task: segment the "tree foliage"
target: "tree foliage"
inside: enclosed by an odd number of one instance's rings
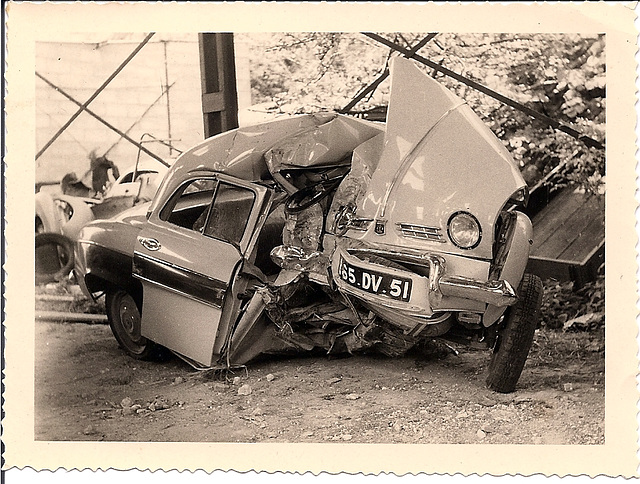
[[[548,116],[604,144],[605,140],[606,91],[605,80],[605,39],[603,35],[556,34],[467,34],[441,33],[419,51],[420,55],[459,73]],[[310,112],[340,109],[384,71],[391,54],[389,49],[358,33],[310,33],[243,34],[251,45],[252,90],[254,102],[272,102],[285,112]],[[521,168],[525,180],[532,187],[545,175],[562,163],[560,176],[553,179],[556,187],[574,182],[595,193],[601,190],[605,172],[604,153],[532,119],[527,115],[457,81],[417,64],[464,99],[503,142]],[[389,84],[388,79],[354,108],[365,109],[385,104],[388,100]],[[425,37],[426,33],[385,33],[386,37],[408,48]]]

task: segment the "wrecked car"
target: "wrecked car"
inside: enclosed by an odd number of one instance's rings
[[[76,276],[85,293],[96,298],[106,293],[106,309],[112,332],[122,348],[134,358],[151,358],[168,349],[199,369],[241,366],[262,355],[319,350],[329,353],[376,351],[396,357],[432,338],[443,338],[492,351],[487,385],[497,392],[514,391],[534,337],[543,290],[538,277],[524,273],[532,240],[532,223],[518,208],[526,204],[528,192],[520,172],[505,148],[465,103],[406,59],[396,58],[391,64],[391,91],[386,124],[381,124],[332,113],[301,115],[229,131],[206,140],[180,156],[168,172],[152,202],[124,212],[109,220],[92,222],[81,231],[76,247]]]

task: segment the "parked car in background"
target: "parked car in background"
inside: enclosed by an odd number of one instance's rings
[[[95,219],[108,218],[135,205],[152,199],[167,168],[156,162],[139,163],[127,169],[102,193],[96,193],[79,180],[70,180],[69,176],[63,177],[64,192],[39,191],[35,196],[36,283],[48,282],[69,274],[73,267],[73,246],[78,234],[84,225]]]
[[[81,228],[87,223],[97,218],[107,217],[132,206],[141,201],[151,201],[167,169],[157,163],[146,163],[139,166],[132,166],[113,182],[103,195],[97,196],[79,196],[70,194],[39,191],[35,197],[35,233],[59,233],[75,241]],[[92,193],[87,190],[87,195]]]
[[[506,149],[462,100],[416,68],[411,61],[397,58],[391,63],[391,93],[386,125],[331,113],[296,116],[227,132],[209,139],[181,155],[168,172],[152,202],[84,226],[76,245],[76,276],[85,293],[96,298],[106,293],[106,310],[114,336],[125,351],[135,358],[150,358],[168,349],[200,369],[240,366],[263,354],[321,350],[328,353],[370,351],[399,356],[427,339],[442,338],[492,350],[487,384],[498,392],[514,391],[534,337],[543,290],[538,277],[524,273],[532,240],[532,223],[518,208],[526,204],[528,192],[524,180]]]

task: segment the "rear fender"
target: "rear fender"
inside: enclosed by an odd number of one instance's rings
[[[88,223],[95,219],[90,205],[83,199],[79,197],[71,197],[63,196],[59,198],[70,204],[73,210],[73,214],[70,220],[62,224],[61,230],[63,234],[73,240],[77,240],[80,230]]]
[[[59,217],[59,211],[51,195],[45,192],[38,192],[35,196],[35,215],[36,219],[39,218],[44,228],[44,232],[62,233],[61,225],[61,221]]]
[[[84,279],[80,285],[86,294],[95,299],[104,293],[112,289],[118,288],[126,291],[133,297],[140,308],[142,307],[142,287],[141,283],[130,275],[117,270],[112,270],[105,266],[94,268],[84,276]]]
[[[533,243],[533,230],[531,221],[523,212],[515,212],[516,216],[512,234],[508,242],[509,246],[503,267],[500,273],[496,274],[495,278],[505,280],[510,283],[512,287],[517,288],[521,282],[529,257],[531,244]],[[489,305],[484,315],[483,320],[484,326],[489,326],[496,322],[502,315],[507,307],[500,307]]]

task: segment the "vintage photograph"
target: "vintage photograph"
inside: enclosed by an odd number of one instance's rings
[[[598,444],[604,443],[604,200],[605,188],[606,40],[604,34],[284,33],[117,34],[36,45],[36,377],[35,436],[43,440],[279,442]]]
[[[21,303],[33,307],[33,327],[25,316],[33,385],[30,395],[33,446],[65,444],[118,455],[132,444],[158,446],[170,454],[171,444],[260,444],[262,459],[285,444],[296,453],[306,446],[345,454],[363,444],[399,444],[418,454],[454,444],[490,453],[499,445],[518,455],[523,447],[546,455],[555,449],[575,455],[607,455],[621,434],[611,410],[620,377],[630,383],[636,372],[610,374],[629,351],[616,340],[611,327],[633,325],[633,316],[612,316],[613,305],[631,300],[619,286],[633,284],[617,258],[626,236],[610,213],[619,195],[630,201],[618,180],[632,175],[634,162],[619,159],[620,131],[611,130],[617,119],[616,37],[604,29],[514,28],[456,29],[446,25],[369,29],[201,28],[179,29],[64,29],[37,34],[30,45],[33,126],[28,130],[33,156],[33,202],[22,208],[25,227],[33,222],[33,263],[22,267],[34,284]],[[213,468],[244,469],[223,458]]]

